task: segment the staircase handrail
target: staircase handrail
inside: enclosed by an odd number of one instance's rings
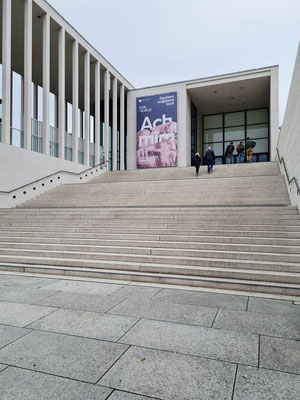
[[[284,168],[287,180],[289,185],[293,182],[295,183],[297,190],[297,195],[300,195],[300,187],[298,183],[297,179],[294,175],[290,180],[289,176],[285,162],[284,157],[280,157],[279,151],[278,148],[276,148],[278,157],[280,164],[283,163]]]
[[[93,169],[101,166],[104,165],[110,161],[106,160],[96,165],[78,173],[73,172],[64,170],[60,170],[56,172],[38,179],[29,183],[23,185],[17,188],[15,188],[10,191],[1,191],[0,189],[0,193],[9,194],[31,185],[36,184],[36,183],[48,178],[50,178],[56,175],[61,173],[65,173],[71,175],[75,175],[80,176],[78,175],[84,174]]]

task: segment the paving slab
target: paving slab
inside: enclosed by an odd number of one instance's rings
[[[122,287],[118,290],[108,296],[114,298],[117,300],[122,301],[126,299],[139,300],[149,300],[159,292],[161,291],[161,288],[150,287],[146,287],[131,285],[127,285]]]
[[[29,326],[32,329],[36,329],[85,337],[112,341],[116,341],[126,333],[139,319],[136,318],[87,312],[74,310],[67,310],[61,309],[48,316],[37,321]]]
[[[2,364],[0,364],[0,372],[1,372],[7,368],[9,366]]]
[[[58,292],[56,291],[50,291],[52,290],[47,291],[38,289],[34,289],[21,287],[10,286],[6,286],[0,285],[0,300],[3,301],[15,302],[32,304],[49,296]]]
[[[198,305],[206,306],[229,309],[238,310],[246,310],[248,298],[246,296],[230,295],[220,294],[216,293],[185,291],[187,290],[164,289],[153,297],[153,301],[158,301],[169,302],[177,304]]]
[[[0,348],[1,348],[29,333],[31,331],[28,329],[21,328],[10,326],[0,325]]]
[[[115,391],[110,395],[108,400],[149,400],[154,399],[152,396],[151,398],[147,396],[148,397],[133,394],[124,392],[125,391]]]
[[[258,335],[215,329],[158,321],[141,320],[123,337],[119,340],[122,343],[161,350],[172,351],[178,353],[207,357],[219,360],[256,366],[258,365]]]
[[[55,308],[33,305],[17,303],[4,302],[0,302],[0,324],[12,325],[13,326],[24,327],[44,316],[45,316],[56,310]]]
[[[131,347],[114,365],[99,382],[101,385],[142,395],[167,400],[230,400],[232,393],[236,366],[233,364],[190,356],[171,353],[155,350]]]
[[[94,282],[74,281],[65,280],[61,280],[51,284],[44,288],[45,289],[79,293],[93,294],[104,295],[108,295],[118,290],[123,286],[115,284],[110,284]]]
[[[14,275],[10,275],[0,274],[0,285],[11,286],[25,287],[32,288],[38,288],[43,287],[49,284],[53,283],[57,281],[57,279],[53,278],[45,278],[31,277]]]
[[[236,385],[233,400],[298,400],[300,391],[300,376],[291,374],[263,369],[247,366],[239,366],[238,369]]]
[[[151,301],[136,301],[126,300],[110,310],[109,313],[114,314],[130,316],[141,318],[152,319],[197,325],[210,327],[215,317],[218,310],[217,308],[199,306],[195,306],[179,304]]]
[[[77,310],[94,312],[103,313],[111,309],[115,306],[120,303],[120,300],[111,296],[91,295],[83,293],[65,292],[60,292],[40,301],[37,301],[36,304],[40,305],[56,307],[57,308],[72,309]]]
[[[18,368],[10,367],[0,375],[0,396],[1,400],[52,400],[56,399],[63,400],[106,400],[112,390],[98,385],[94,385],[54,376],[49,375],[33,371],[23,370]]]
[[[260,340],[260,366],[268,369],[272,369],[285,372],[288,372],[300,375],[300,340],[294,340],[278,338],[268,337],[262,336]]]
[[[300,338],[300,319],[293,316],[288,316],[257,313],[228,310],[220,309],[213,324],[213,328],[218,328],[237,331],[253,333],[271,336],[276,336],[285,338],[298,339]]]
[[[292,315],[300,317],[300,307],[298,307],[291,301],[278,300],[258,298],[251,298],[250,296],[248,306],[248,311],[262,313],[278,314],[285,315]]]
[[[97,340],[59,334],[46,332],[40,332],[34,331],[24,337],[0,350],[0,362],[14,366],[74,379],[80,380],[91,383],[96,383],[100,378],[122,354],[127,349],[127,345],[105,342]]]

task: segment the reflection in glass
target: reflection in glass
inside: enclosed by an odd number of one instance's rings
[[[268,136],[268,124],[263,124],[259,125],[247,126],[247,136],[254,139],[257,138],[267,138]]]
[[[253,150],[253,153],[267,153],[268,151],[268,139],[257,139],[259,140],[255,140],[256,144],[256,145]]]
[[[245,136],[245,130],[244,126],[239,126],[241,127],[225,128],[225,141],[232,140],[238,140],[243,141]]]
[[[261,109],[257,110],[247,111],[247,124],[266,123],[268,122],[268,109]]]
[[[231,126],[235,126],[244,125],[245,123],[245,113],[243,112],[234,112],[236,113],[231,113],[225,114],[225,127]]]
[[[218,114],[218,115],[205,116],[204,119],[204,129],[217,128],[222,127],[223,125],[223,116],[222,114]]]
[[[219,129],[215,129],[205,130],[204,133],[204,142],[218,142],[223,140],[223,132],[222,128],[217,128]]]

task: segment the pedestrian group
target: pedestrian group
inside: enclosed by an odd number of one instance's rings
[[[246,153],[246,162],[250,164],[252,157],[253,149],[256,145],[256,143],[248,137],[244,146],[244,141],[240,141],[239,145],[236,147],[237,155],[238,155],[237,160],[238,163],[244,163]],[[215,162],[215,156],[214,152],[211,147],[208,147],[204,157],[205,162],[207,166],[209,175],[213,171],[213,167]],[[233,164],[234,158],[233,154],[235,149],[233,142],[231,141],[227,147],[225,152],[226,164]],[[194,161],[194,165],[196,169],[196,177],[198,176],[201,163],[201,158],[199,153],[195,153]]]

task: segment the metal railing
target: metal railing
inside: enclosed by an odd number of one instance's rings
[[[283,157],[280,157],[279,151],[277,147],[276,149],[277,153],[280,164],[283,164],[287,180],[289,185],[290,185],[294,182],[296,186],[297,190],[297,195],[300,195],[300,187],[298,183],[297,178],[294,176],[290,179],[286,166],[285,162]]]
[[[52,174],[46,176],[37,180],[31,182],[21,186],[10,191],[0,191],[0,193],[6,194],[10,194],[19,190],[35,184],[49,178],[53,178],[56,175],[63,173],[70,175],[80,176],[80,180],[83,177],[79,175],[85,175],[85,177],[88,177],[88,173],[93,174],[93,171],[90,171],[98,167],[100,167],[108,163],[108,161],[103,161],[105,162],[100,163],[93,167],[87,169],[81,172],[77,173],[64,170],[60,170]],[[54,179],[50,179],[50,183],[52,183]],[[33,190],[36,190],[36,187],[33,187]],[[60,179],[60,176],[58,176],[57,179]],[[26,191],[24,191],[23,194],[26,194]],[[41,185],[44,186],[44,183]],[[96,171],[97,173],[97,168]]]

